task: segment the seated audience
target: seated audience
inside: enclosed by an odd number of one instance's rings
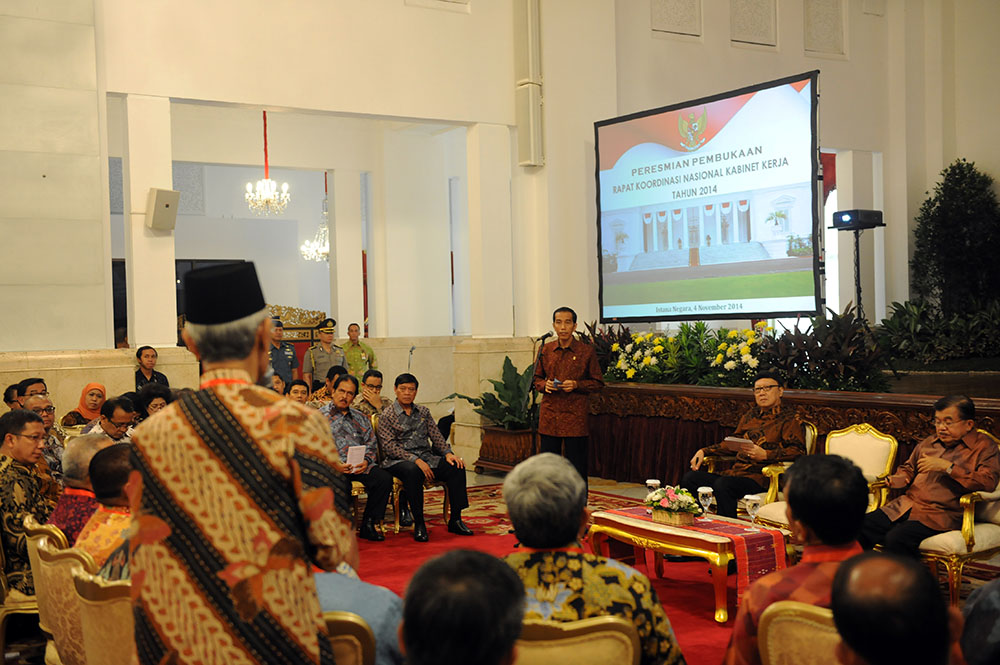
[[[362,377],[361,391],[355,400],[353,407],[369,417],[381,412],[393,403],[392,399],[382,397],[383,379],[382,373],[376,369],[369,369]]]
[[[322,611],[348,611],[360,615],[372,630],[375,637],[375,665],[403,665],[404,661],[399,645],[399,628],[402,618],[402,601],[398,595],[386,588],[362,581],[348,564],[342,563],[335,572],[321,572],[314,575],[318,599]]]
[[[365,449],[363,462],[354,466],[346,466],[343,470],[348,479],[362,483],[368,496],[359,535],[366,540],[384,541],[384,537],[377,528],[383,521],[393,482],[391,476],[383,469],[377,466],[377,441],[369,419],[350,406],[357,391],[358,382],[355,377],[345,374],[337,377],[333,384],[332,400],[319,409],[329,422],[331,434],[342,462],[346,463],[349,447],[362,445]]]
[[[1000,578],[994,580],[972,591],[963,607],[964,625],[960,642],[963,655],[968,665],[995,665],[1000,662]]]
[[[4,391],[3,400],[7,407],[12,410],[20,407],[17,397],[17,384],[11,384]]]
[[[135,373],[135,391],[138,392],[144,386],[150,383],[157,383],[169,387],[169,383],[167,377],[154,369],[158,359],[158,353],[152,346],[141,346],[136,352],[136,358],[138,363],[138,367]]]
[[[129,398],[122,396],[108,400],[101,406],[101,416],[84,427],[81,433],[86,434],[102,431],[116,442],[123,443],[129,442],[129,434],[137,415],[133,402]]]
[[[17,395],[19,403],[23,409],[24,398],[37,395],[48,396],[47,386],[44,379],[33,377],[25,379],[18,383]]]
[[[731,454],[721,443],[698,450],[690,462],[691,470],[682,477],[681,485],[697,496],[698,486],[709,486],[713,487],[719,515],[736,518],[738,501],[747,494],[765,493],[767,484],[763,475],[763,468],[771,463],[792,461],[805,452],[803,425],[792,408],[782,408],[783,381],[776,372],[761,372],[754,380],[753,388],[756,405],[741,417],[732,436],[749,439],[752,443],[744,444],[737,453],[737,460],[731,467],[720,474],[700,471],[705,455],[722,455]]]
[[[82,392],[78,406],[64,415],[60,424],[65,427],[73,427],[86,424],[100,417],[100,410],[106,398],[106,389],[101,383],[87,383]]]
[[[4,572],[11,595],[34,595],[34,586],[27,551],[27,543],[23,525],[24,516],[31,515],[40,523],[44,523],[54,509],[59,493],[46,493],[34,468],[41,458],[45,440],[44,427],[41,417],[27,410],[15,409],[0,416],[0,528],[4,558]]]
[[[272,389],[279,394],[285,395],[286,383],[281,376],[275,373],[271,375]]]
[[[836,574],[833,583],[831,603],[834,621],[841,638],[836,651],[838,661],[846,665],[944,665],[950,661],[949,653],[961,632],[961,616],[956,607],[948,608],[938,584],[923,565],[910,557],[878,553],[866,553],[843,562]]]
[[[287,386],[285,394],[292,400],[305,405],[308,400],[309,394],[309,387],[304,381],[296,379],[290,382]]]
[[[89,474],[94,493],[99,505],[79,534],[74,547],[91,554],[97,566],[101,567],[112,552],[123,543],[132,520],[131,513],[125,487],[133,467],[130,462],[131,446],[124,444],[116,444],[96,452],[89,465]]]
[[[55,408],[48,396],[34,395],[25,399],[23,408],[37,414],[42,418],[45,429],[46,440],[43,450],[43,457],[51,475],[56,482],[62,483],[62,459],[64,447],[62,435],[55,426]]]
[[[59,528],[66,537],[69,545],[73,546],[81,530],[99,506],[90,481],[89,468],[91,460],[98,451],[113,444],[112,440],[103,433],[93,433],[71,438],[66,445],[63,457],[63,471],[64,489],[48,521]]]
[[[1000,478],[1000,457],[997,444],[988,436],[975,429],[975,409],[972,400],[963,395],[951,395],[939,399],[934,406],[934,433],[919,443],[910,456],[888,479],[889,488],[906,490],[904,494],[866,516],[860,539],[862,547],[869,549],[881,543],[885,551],[919,558],[919,545],[924,539],[939,533],[961,528],[963,510],[959,501],[963,494],[978,491],[994,491]]]
[[[684,663],[683,657],[669,621],[648,578],[633,568],[612,559],[583,552],[579,543],[588,521],[586,484],[570,461],[553,453],[543,453],[529,458],[516,466],[504,480],[503,495],[516,536],[526,550],[505,556],[505,560],[519,576],[526,590],[526,618],[553,621],[572,621],[597,616],[614,615],[628,619],[637,627],[640,640],[643,665]]]
[[[525,600],[523,585],[512,570],[501,561],[485,553],[466,550],[453,550],[422,564],[409,583],[404,597],[403,622],[399,631],[401,647],[408,665],[510,665],[516,661],[516,641],[521,631]]]
[[[414,540],[427,543],[428,534],[423,515],[423,489],[425,481],[439,480],[445,482],[449,491],[450,507],[449,532],[469,536],[474,534],[461,519],[461,511],[469,506],[466,485],[465,460],[453,454],[449,444],[441,435],[428,408],[415,404],[419,381],[411,374],[405,373],[396,377],[395,386],[397,401],[383,412],[379,421],[377,435],[384,456],[382,464],[390,473],[402,481],[414,523]]]
[[[758,649],[758,629],[761,615],[770,604],[783,600],[792,600],[829,608],[832,582],[840,563],[862,551],[856,540],[868,505],[868,487],[861,470],[849,460],[835,455],[801,456],[788,470],[785,488],[789,526],[792,542],[803,546],[802,558],[797,565],[770,573],[756,581],[744,594],[735,621],[724,663],[728,665],[758,665],[761,661]]]
[[[174,400],[174,395],[171,389],[158,383],[148,383],[140,390],[135,404],[140,422],[150,417],[162,409]]]
[[[333,391],[333,384],[337,377],[348,374],[347,369],[339,365],[333,365],[327,372],[324,385],[313,392],[310,398],[309,405],[318,408],[327,403],[331,400]]]

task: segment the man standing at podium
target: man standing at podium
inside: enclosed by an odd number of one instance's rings
[[[586,483],[588,478],[588,394],[600,390],[604,385],[601,371],[593,346],[576,339],[574,335],[577,325],[577,314],[570,307],[560,307],[553,312],[553,326],[557,339],[542,346],[535,364],[534,387],[542,396],[539,414],[540,453],[549,452],[560,454],[565,445],[565,455]]]

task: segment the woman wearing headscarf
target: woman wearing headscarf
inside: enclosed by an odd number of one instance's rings
[[[83,388],[78,407],[64,415],[60,422],[61,426],[70,427],[87,424],[100,416],[100,410],[106,398],[106,389],[101,383],[89,383]]]

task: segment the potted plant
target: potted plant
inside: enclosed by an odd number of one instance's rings
[[[667,486],[655,490],[647,495],[644,500],[644,504],[650,508],[653,521],[679,526],[690,525],[694,523],[694,517],[702,513],[701,509],[696,500],[689,491],[678,486]]]
[[[496,392],[485,392],[477,398],[455,393],[445,399],[456,397],[466,400],[474,406],[473,411],[494,424],[483,427],[482,440],[479,456],[474,466],[478,473],[484,468],[508,471],[532,454],[535,435],[531,387],[534,371],[534,363],[530,364],[522,373],[517,370],[508,355],[504,362],[501,379],[489,379]]]

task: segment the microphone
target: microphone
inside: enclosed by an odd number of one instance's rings
[[[416,347],[415,348],[415,345],[410,347],[409,351],[408,360],[408,364],[407,368],[408,372],[409,372],[412,360],[412,355]]]
[[[550,337],[553,336],[553,331],[548,331],[550,332],[547,332],[539,338],[538,339],[539,342],[543,342]]]

